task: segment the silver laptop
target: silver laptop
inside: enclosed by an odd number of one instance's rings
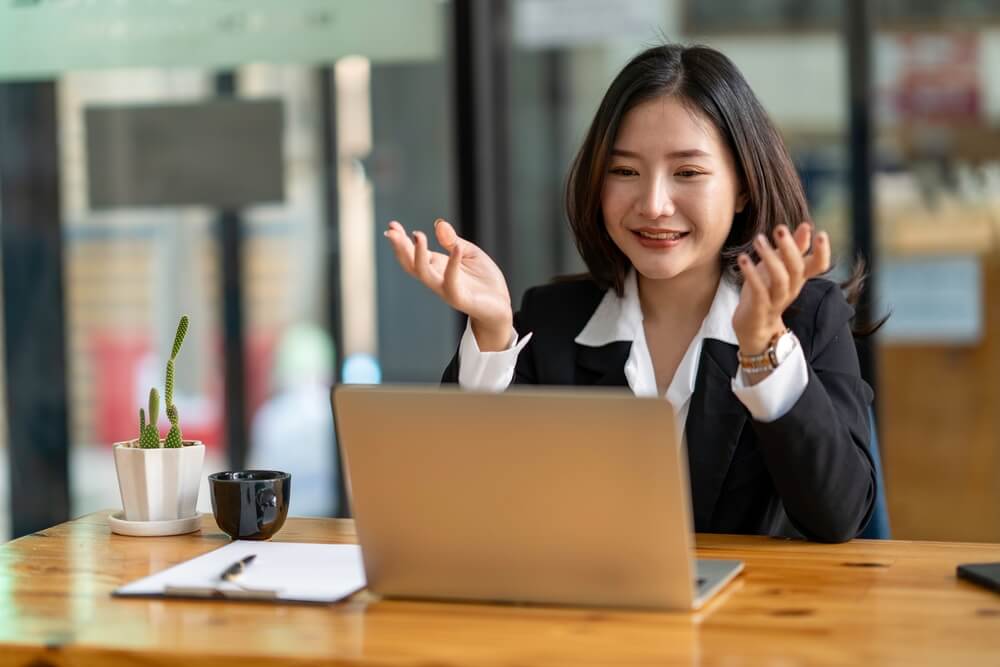
[[[346,469],[356,527],[370,590],[383,596],[398,597],[683,610],[697,608],[742,570],[741,561],[695,560],[686,456],[677,436],[673,411],[666,400],[634,397],[626,391],[515,388],[500,394],[471,392],[449,387],[403,387],[340,385],[333,390],[335,421]]]

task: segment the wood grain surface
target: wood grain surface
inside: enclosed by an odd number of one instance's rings
[[[275,605],[265,603],[111,598],[113,588],[228,543],[208,516],[200,533],[176,537],[138,538],[112,535],[101,511],[0,546],[0,665],[226,665],[230,664],[293,665],[305,664],[450,666],[469,665],[951,665],[1000,664],[1000,596],[954,577],[957,563],[1000,560],[1000,545],[859,540],[836,546],[755,537],[698,535],[699,556],[744,559],[747,571],[704,609],[696,613],[661,613],[568,608],[381,600],[365,593],[333,606]],[[351,542],[356,538],[351,520],[291,518],[275,541]]]

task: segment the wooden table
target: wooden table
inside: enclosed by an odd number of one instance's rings
[[[101,511],[0,546],[0,665],[237,665],[222,658],[246,659],[246,665],[336,664],[347,665],[653,665],[676,664],[723,665],[1000,665],[1000,596],[954,578],[958,562],[1000,561],[1000,545],[940,543],[855,541],[844,545],[823,545],[755,537],[699,535],[700,556],[745,559],[747,571],[703,611],[693,614],[379,600],[365,593],[334,606],[273,605],[265,603],[111,598],[113,588],[227,543],[209,516],[200,534],[158,538],[131,538],[111,534]],[[353,522],[345,520],[290,518],[276,541],[354,542]]]

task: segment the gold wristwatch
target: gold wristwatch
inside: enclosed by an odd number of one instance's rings
[[[748,376],[773,371],[791,354],[797,344],[797,340],[793,332],[788,328],[774,335],[770,340],[766,349],[761,354],[747,355],[738,350],[737,354],[740,367]]]

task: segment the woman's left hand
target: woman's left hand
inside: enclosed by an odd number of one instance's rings
[[[738,262],[744,280],[739,301],[732,321],[742,354],[759,354],[765,351],[770,340],[786,329],[781,314],[798,296],[806,280],[826,272],[830,266],[830,240],[825,232],[817,233],[809,253],[812,228],[811,223],[802,223],[792,234],[787,226],[779,224],[774,233],[774,246],[761,234],[752,243],[761,260],[755,264],[747,254],[739,255]]]

